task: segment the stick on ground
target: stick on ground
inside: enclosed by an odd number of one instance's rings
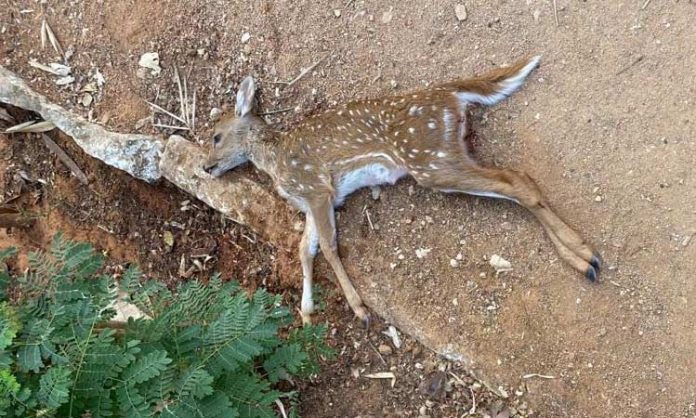
[[[70,170],[75,176],[82,184],[87,185],[88,181],[87,177],[85,174],[68,154],[64,151],[49,137],[45,134],[41,134],[42,138],[44,142],[51,152],[53,152]]]
[[[334,51],[331,51],[323,57],[306,69],[302,70],[300,74],[294,79],[287,83],[288,88],[289,87],[296,83],[298,81],[308,73],[310,72],[326,59],[331,55],[332,55]]]

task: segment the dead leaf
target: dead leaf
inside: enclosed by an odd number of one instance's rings
[[[5,130],[5,133],[35,133],[46,132],[56,128],[53,123],[46,121],[29,121],[13,126]]]
[[[165,231],[163,234],[163,239],[165,244],[168,248],[169,249],[173,248],[174,244],[174,239],[173,234],[169,231]]]
[[[144,68],[150,69],[150,74],[154,76],[158,76],[161,72],[159,53],[155,52],[150,52],[148,53],[144,53],[141,57],[139,61],[139,65]]]
[[[60,86],[67,85],[72,83],[76,80],[75,79],[73,76],[69,75],[68,76],[62,77],[56,80],[55,83]]]

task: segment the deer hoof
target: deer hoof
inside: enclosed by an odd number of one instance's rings
[[[370,314],[368,313],[364,307],[360,307],[356,312],[356,316],[359,318],[363,325],[366,330],[369,330],[370,326],[371,320]]]
[[[596,281],[598,276],[598,272],[597,271],[593,265],[590,265],[587,270],[586,269],[585,275],[590,281],[594,282]]]
[[[592,265],[597,272],[599,271],[602,263],[601,257],[598,253],[594,253],[589,263]]]

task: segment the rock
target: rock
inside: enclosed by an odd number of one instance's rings
[[[93,99],[92,95],[88,93],[84,93],[81,98],[80,101],[80,102],[84,107],[88,107],[92,104],[93,100]]]
[[[383,24],[387,24],[391,22],[393,18],[392,8],[389,9],[391,10],[383,12],[381,19],[381,21]]]
[[[445,393],[445,384],[447,380],[447,375],[445,372],[438,370],[433,373],[420,385],[419,390],[421,394],[429,398],[434,399],[440,399],[444,397]],[[432,403],[430,407],[428,408],[432,407]]]
[[[455,14],[459,22],[466,20],[468,16],[466,6],[463,4],[457,4],[455,7]]]
[[[380,344],[378,347],[379,354],[388,355],[392,353],[392,349],[389,345],[385,344]]]
[[[334,16],[337,18],[341,16],[341,10],[339,9],[334,9],[333,12]]]
[[[158,52],[150,52],[142,55],[139,61],[139,66],[145,68],[149,69],[152,76],[158,76],[161,72],[160,61]]]
[[[511,271],[512,267],[511,263],[500,256],[496,254],[494,254],[489,261],[489,263],[496,271],[496,273]]]
[[[390,337],[395,348],[398,349],[401,347],[402,343],[400,338],[398,332],[395,327],[390,325],[387,331],[385,331],[381,332],[385,335]]]
[[[80,116],[74,114],[57,105],[52,103],[44,96],[35,92],[22,80],[12,72],[0,66],[0,101],[18,107],[38,113],[44,120],[52,122],[57,128],[73,138],[78,145],[88,154],[114,167],[125,171],[137,178],[150,182],[156,182],[161,176],[159,167],[160,157],[165,144],[158,138],[142,135],[114,133],[106,130],[101,126],[89,122]]]
[[[213,107],[210,112],[209,119],[211,122],[215,122],[220,119],[221,116],[223,112],[222,111],[222,110],[216,107]]]
[[[374,186],[370,187],[371,196],[374,201],[379,200],[381,193],[381,188],[378,186]]]
[[[433,249],[427,248],[419,248],[415,250],[415,253],[418,259],[421,259],[427,256],[432,250]]]
[[[450,259],[450,265],[452,268],[456,268],[459,267],[459,262],[455,259]]]
[[[248,43],[251,37],[251,36],[249,32],[244,32],[241,37],[241,41],[243,44]]]

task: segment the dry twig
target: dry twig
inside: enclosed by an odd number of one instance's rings
[[[643,55],[639,55],[636,59],[628,65],[624,67],[616,73],[617,76],[627,71],[634,66],[640,62],[644,59],[644,56]]]
[[[180,107],[178,116],[171,112],[151,102],[147,102],[154,110],[164,114],[172,118],[176,121],[181,123],[183,126],[164,123],[156,123],[153,118],[153,126],[159,128],[168,129],[183,130],[193,132],[195,129],[196,102],[197,98],[195,89],[191,100],[188,95],[188,85],[186,77],[181,77],[179,73],[178,67],[174,67],[174,77],[178,90],[179,105]]]
[[[79,167],[72,158],[49,137],[45,134],[41,134],[42,138],[46,146],[48,147],[50,151],[54,153],[69,169],[82,184],[87,185],[88,181],[87,177],[83,171]]]
[[[295,78],[289,82],[287,83],[287,87],[289,87],[296,83],[298,81],[308,73],[310,72],[326,59],[333,54],[334,51],[331,51],[323,57],[317,61],[309,67],[301,71],[301,73]]]
[[[555,19],[556,26],[560,26],[559,21],[558,14],[557,1],[555,0],[553,0],[554,17]]]
[[[41,28],[42,34],[41,33],[42,39],[42,48],[45,43],[46,38],[49,40],[54,50],[63,57],[65,56],[63,49],[53,31],[48,23],[43,19]]]

